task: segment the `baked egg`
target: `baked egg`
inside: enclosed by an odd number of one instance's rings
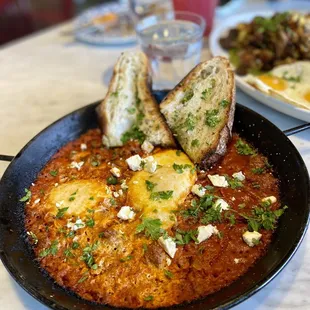
[[[152,155],[157,163],[157,168],[155,172],[151,173],[144,170],[136,172],[128,184],[128,190],[127,203],[137,211],[143,213],[143,217],[154,218],[159,218],[162,222],[163,228],[169,228],[175,223],[175,216],[173,211],[177,210],[179,204],[183,203],[186,197],[190,192],[192,187],[195,183],[197,178],[196,172],[193,164],[187,156],[183,152],[174,150],[166,150]]]

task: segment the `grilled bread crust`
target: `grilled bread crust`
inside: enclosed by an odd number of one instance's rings
[[[234,117],[235,105],[235,87],[234,74],[229,62],[225,57],[214,57],[213,59],[199,64],[166,96],[160,105],[160,110],[165,117],[169,127],[175,136],[181,146],[194,163],[199,164],[202,169],[206,169],[217,161],[226,153],[227,145],[232,135],[232,129]]]
[[[130,136],[133,132],[154,145],[160,145],[164,147],[175,147],[175,142],[170,130],[165,122],[163,117],[160,112],[157,102],[151,93],[151,80],[149,72],[149,66],[147,58],[145,54],[141,52],[124,52],[120,57],[114,68],[114,73],[110,83],[108,91],[104,99],[97,109],[98,118],[103,134],[103,144],[109,147],[121,146],[125,143],[124,135]]]

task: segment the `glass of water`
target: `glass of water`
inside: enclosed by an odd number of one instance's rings
[[[202,45],[203,45],[203,35],[206,25],[205,20],[199,15],[193,13],[178,11],[173,11],[162,14],[149,16],[141,20],[136,26],[136,30],[142,49],[146,54],[151,62],[153,75],[153,89],[167,89],[172,88],[196,65],[200,62]]]

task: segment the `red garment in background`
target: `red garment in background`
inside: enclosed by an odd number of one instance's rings
[[[55,1],[45,0],[0,0],[0,45],[21,37],[41,29],[64,21],[72,18],[74,11],[73,0],[59,0]]]

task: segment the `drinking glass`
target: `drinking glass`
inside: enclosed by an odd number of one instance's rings
[[[206,22],[200,15],[193,13],[178,11],[174,11],[162,14],[149,16],[141,20],[136,26],[137,35],[142,49],[148,57],[152,65],[153,81],[153,89],[163,89],[172,88],[196,65],[200,62],[202,45],[203,45],[203,34],[206,26]]]

